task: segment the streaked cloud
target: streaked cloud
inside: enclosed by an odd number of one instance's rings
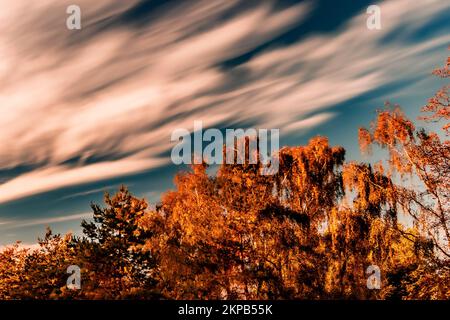
[[[381,3],[382,15],[382,31],[369,31],[366,27],[364,9],[333,33],[312,33],[301,41],[283,46],[269,46],[249,59],[233,67],[222,66],[225,61],[247,53],[279,36],[308,17],[315,5],[315,1],[307,1],[278,11],[267,1],[250,6],[239,12],[230,11],[239,1],[201,1],[180,3],[169,9],[162,8],[139,25],[128,17],[139,1],[77,1],[82,10],[83,28],[80,32],[65,30],[65,9],[72,1],[41,1],[37,2],[0,0],[0,137],[0,168],[7,178],[0,185],[0,204],[57,189],[133,174],[167,165],[170,159],[162,157],[171,148],[170,135],[175,128],[192,128],[194,120],[201,120],[209,126],[244,123],[267,128],[280,128],[284,135],[312,128],[332,119],[340,110],[329,110],[335,105],[384,85],[409,78],[431,68],[438,61],[436,49],[450,43],[450,35],[446,33],[418,43],[401,39],[396,42],[386,41],[386,37],[399,30],[420,28],[449,7],[445,1],[420,1],[394,0]]]
[[[87,213],[83,213],[70,215],[66,215],[55,217],[51,217],[35,219],[22,220],[18,221],[8,221],[3,224],[5,225],[1,227],[1,230],[9,230],[19,228],[35,226],[39,226],[40,225],[44,226],[52,224],[70,221],[78,220],[87,219],[92,217],[92,213],[91,212]]]
[[[106,187],[92,189],[81,192],[77,192],[60,198],[59,200],[64,200],[69,199],[91,195],[97,193],[103,193],[111,189],[115,189],[117,187],[113,185],[108,185],[110,186],[104,186]],[[128,184],[127,187],[131,187],[133,185]]]
[[[55,189],[67,186],[91,182],[136,172],[143,171],[150,168],[153,168],[167,161],[159,159],[127,159],[115,161],[103,162],[72,168],[65,166],[57,166],[41,169],[37,169],[28,173],[19,176],[1,185],[0,186],[0,202],[4,202]]]
[[[286,134],[287,132],[307,130],[330,120],[331,119],[337,115],[334,113],[328,112],[324,112],[319,114],[318,114],[299,121],[293,122],[283,127],[284,133]]]

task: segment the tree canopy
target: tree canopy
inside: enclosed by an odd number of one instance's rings
[[[175,188],[165,193],[158,204],[150,206],[146,200],[134,197],[124,185],[115,195],[106,194],[104,206],[92,203],[93,221],[82,221],[83,235],[55,235],[49,230],[39,242],[39,249],[26,249],[17,244],[0,251],[0,299],[450,299],[450,162],[448,84],[438,91],[423,109],[425,116],[420,120],[444,122],[441,132],[432,132],[416,127],[397,106],[387,104],[368,129],[361,128],[359,134],[361,149],[369,153],[373,147],[386,149],[388,158],[376,165],[345,161],[345,150],[338,146],[330,146],[327,137],[314,137],[306,146],[284,147],[279,151],[279,172],[268,177],[259,173],[260,164],[222,164],[215,175],[208,175],[206,164],[193,165],[190,171],[178,173],[174,180]],[[72,264],[81,268],[82,290],[69,290],[66,285],[67,269]],[[380,270],[381,282],[378,289],[368,288],[367,268],[371,266]],[[433,72],[444,79],[449,77],[450,57],[445,66]],[[413,221],[408,226],[401,222],[400,216]]]

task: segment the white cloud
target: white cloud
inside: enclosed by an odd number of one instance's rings
[[[30,219],[14,221],[10,221],[4,224],[7,225],[1,228],[4,230],[6,230],[32,226],[47,225],[63,222],[80,220],[87,219],[92,217],[92,212],[88,213],[84,213],[69,215],[55,217],[51,217],[35,219]]]
[[[70,221],[74,221],[91,218],[92,217],[92,213],[83,213],[81,214],[77,214],[66,216],[55,217],[30,220],[21,221],[20,223],[14,225],[15,228],[32,226],[41,225],[46,225],[63,222]]]
[[[313,127],[331,119],[334,113],[325,109],[391,81],[401,80],[429,69],[437,61],[435,49],[450,41],[450,36],[444,35],[421,43],[405,42],[384,44],[381,39],[401,26],[412,30],[431,20],[446,7],[445,1],[417,1],[395,0],[382,3],[382,31],[366,30],[365,10],[334,33],[312,35],[300,42],[286,47],[267,49],[231,72],[216,66],[225,60],[244,53],[282,33],[306,17],[314,4],[307,2],[275,14],[266,2],[220,23],[217,19],[236,2],[215,3],[208,1],[188,2],[153,19],[139,30],[123,23],[99,32],[99,24],[112,20],[138,2],[109,0],[93,1],[80,0],[84,29],[77,34],[65,30],[65,7],[70,1],[41,1],[37,2],[0,0],[0,157],[0,170],[28,165],[34,168],[0,185],[0,203],[9,201],[56,189],[136,173],[163,165],[165,160],[155,157],[171,148],[170,134],[177,127],[191,128],[195,119],[210,126],[237,121],[249,121],[260,127],[281,129],[282,134]],[[91,157],[106,159],[113,156],[115,160],[86,164]],[[76,164],[66,164],[69,159],[80,159]]]
[[[36,243],[31,244],[29,243],[19,243],[18,245],[18,249],[27,249],[32,251],[40,249],[40,245]],[[13,246],[12,244],[8,245],[0,245],[0,253],[4,250]]]
[[[337,115],[335,114],[337,113],[325,112],[304,119],[299,121],[293,122],[283,128],[284,132],[300,131],[307,130],[311,128],[319,125],[328,121]]]
[[[115,161],[97,163],[80,167],[72,168],[65,166],[56,166],[32,171],[19,176],[1,185],[0,186],[0,203],[14,200],[35,194],[68,186],[97,181],[109,178],[125,175],[142,171],[159,166],[168,161],[165,159],[127,159]]]

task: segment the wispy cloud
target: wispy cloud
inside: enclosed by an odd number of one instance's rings
[[[26,227],[44,225],[42,226],[63,222],[80,220],[85,219],[92,217],[92,213],[79,213],[81,214],[68,215],[35,219],[20,220],[14,221],[9,221],[4,223],[4,226],[1,227],[2,230],[9,230],[13,229]]]
[[[73,199],[74,198],[81,197],[97,193],[103,193],[111,189],[117,188],[117,186],[113,185],[109,185],[101,188],[97,188],[81,192],[77,192],[60,198],[59,200]],[[127,184],[127,187],[131,187],[133,185],[131,184]]]
[[[31,244],[29,243],[20,243],[18,244],[17,244],[19,249],[28,249],[32,251],[36,250],[40,248],[40,245],[36,243]],[[12,246],[13,245],[0,245],[0,252],[1,252],[6,249]]]
[[[283,10],[275,10],[269,2],[262,2],[239,13],[229,14],[238,1],[215,2],[207,1],[186,2],[177,5],[175,10],[163,10],[137,27],[124,18],[139,1],[77,1],[82,9],[83,27],[81,31],[65,30],[65,9],[72,1],[41,1],[37,2],[0,0],[0,137],[0,169],[14,176],[0,185],[0,204],[60,188],[141,172],[167,164],[168,159],[159,158],[171,148],[170,133],[177,127],[191,128],[195,120],[202,120],[209,126],[241,121],[268,128],[281,128],[281,134],[313,127],[331,119],[339,110],[329,111],[330,107],[383,85],[405,79],[430,68],[436,61],[436,49],[450,42],[448,33],[419,43],[407,41],[385,42],[385,38],[398,30],[420,28],[449,6],[443,1],[420,1],[394,0],[382,3],[382,31],[366,30],[366,13],[362,11],[333,33],[312,34],[300,42],[285,46],[271,46],[234,68],[222,67],[223,62],[246,53],[276,37],[307,18],[314,6],[314,1],[305,2]],[[26,172],[13,175],[16,167],[30,167]]]
[[[5,183],[0,186],[0,202],[4,202],[13,200],[35,194],[67,186],[97,181],[109,178],[137,172],[156,167],[168,161],[164,159],[126,159],[116,161],[102,162],[89,165],[72,168],[65,166],[55,166],[47,168],[38,169],[22,175]]]
[[[325,112],[314,115],[305,119],[293,122],[289,124],[283,128],[284,132],[285,133],[293,131],[300,131],[307,130],[311,128],[326,122],[336,116],[336,113],[328,112]]]

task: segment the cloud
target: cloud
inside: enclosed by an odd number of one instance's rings
[[[63,200],[75,198],[93,194],[98,193],[103,193],[111,189],[113,189],[117,187],[118,186],[113,185],[109,185],[101,188],[97,188],[81,192],[74,193],[60,198],[59,200]],[[131,184],[127,184],[127,187],[131,187],[133,185]]]
[[[74,168],[70,168],[66,166],[55,166],[47,168],[35,170],[17,177],[1,185],[0,186],[0,203],[10,201],[39,193],[72,185],[98,181],[109,178],[134,173],[158,166],[168,161],[164,159],[127,159],[125,160],[111,161],[92,164]]]
[[[40,249],[40,245],[36,243],[31,244],[27,243],[18,243],[18,248],[19,250],[23,249],[27,249],[32,251]],[[8,245],[0,245],[0,253],[4,250],[8,248],[12,247],[12,244]]]
[[[335,112],[327,110],[337,104],[386,84],[405,79],[429,69],[436,60],[436,49],[450,42],[450,36],[446,34],[418,43],[403,41],[384,44],[384,38],[400,29],[421,28],[447,7],[444,1],[417,1],[395,0],[381,3],[382,15],[382,31],[367,31],[364,10],[333,33],[312,34],[300,42],[285,46],[269,46],[249,60],[233,68],[222,67],[223,62],[249,52],[271,41],[307,18],[315,2],[304,2],[283,10],[275,10],[269,1],[250,6],[241,12],[232,12],[238,1],[219,2],[201,1],[178,4],[171,10],[160,9],[138,26],[125,19],[140,2],[107,0],[95,1],[79,0],[78,4],[82,10],[82,31],[65,30],[66,7],[71,1],[0,1],[0,137],[0,170],[7,173],[8,179],[0,185],[0,204],[61,188],[137,173],[167,164],[168,159],[159,158],[171,148],[170,135],[175,128],[192,128],[194,120],[201,120],[209,127],[244,122],[263,128],[281,128],[281,135],[316,126],[330,120]],[[30,168],[25,172],[16,173],[18,167]]]
[[[79,214],[67,215],[56,217],[41,218],[37,219],[32,219],[16,221],[11,221],[7,223],[5,227],[1,228],[5,230],[8,229],[13,229],[33,226],[44,225],[48,225],[56,223],[86,219],[91,218],[93,213],[81,213]]]
[[[296,131],[300,131],[307,130],[311,128],[319,125],[328,121],[336,116],[336,113],[328,112],[324,112],[307,118],[299,121],[293,122],[283,128],[284,133],[289,132]]]

